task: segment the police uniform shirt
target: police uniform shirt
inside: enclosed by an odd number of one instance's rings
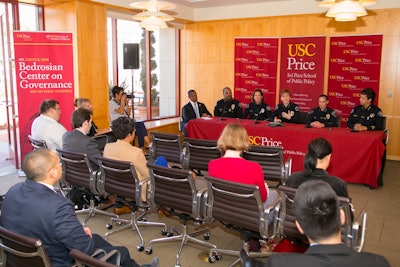
[[[353,128],[355,124],[359,123],[363,126],[365,126],[370,130],[375,130],[375,129],[377,125],[377,117],[381,117],[383,116],[382,112],[380,108],[372,104],[369,107],[365,108],[361,105],[358,106],[353,109],[350,114],[349,119],[347,124],[349,128]]]
[[[335,110],[331,109],[332,108],[327,107],[323,110],[319,109],[321,108],[319,107],[312,109],[309,115],[308,120],[308,124],[309,126],[312,122],[317,121],[324,124],[326,128],[327,127],[333,127],[337,126],[337,125],[336,121],[337,117]]]
[[[283,122],[287,122],[298,123],[300,119],[300,110],[297,104],[290,102],[286,108],[283,103],[278,104],[275,109],[273,117],[277,117],[278,118]],[[291,115],[291,119],[289,120],[283,117],[281,113],[285,112]]]
[[[231,100],[225,102],[224,99],[219,100],[216,104],[215,108],[214,109],[214,116],[224,117],[237,118],[242,118],[242,107],[239,101],[236,100],[232,98]]]
[[[249,117],[249,119],[264,120],[269,119],[271,115],[271,110],[269,106],[265,103],[256,104],[254,103],[250,103],[244,112],[243,118],[246,119]]]

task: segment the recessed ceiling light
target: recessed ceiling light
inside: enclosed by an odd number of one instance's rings
[[[192,3],[201,2],[205,2],[208,0],[186,0],[186,1]]]

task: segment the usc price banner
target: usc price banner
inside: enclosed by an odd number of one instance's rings
[[[261,89],[264,95],[264,101],[273,109],[276,95],[276,91],[278,43],[278,38],[235,38],[235,66],[234,97],[241,103],[244,108],[252,101],[252,94],[255,89]]]
[[[73,49],[72,44],[72,33],[40,32],[23,32],[17,31],[13,33],[14,41],[16,79],[18,102],[18,112],[21,153],[21,162],[26,154],[33,149],[28,139],[31,129],[32,122],[39,114],[40,103],[45,99],[54,99],[60,102],[60,106],[62,111],[60,123],[69,130],[71,129],[71,115],[74,109],[73,103],[74,97]]]
[[[330,53],[328,87],[329,105],[333,108],[337,110],[338,114],[342,116],[342,126],[345,127],[350,113],[353,108],[359,105],[360,90],[369,87],[376,93],[376,98],[373,104],[378,105],[380,69],[382,42],[382,35],[366,35],[362,36],[352,36],[330,37]]]
[[[281,38],[281,56],[280,79],[280,91],[287,89],[292,93],[292,102],[298,104],[301,111],[309,112],[313,108],[318,106],[318,96],[323,93],[324,79],[325,41],[326,43],[326,37],[320,36],[322,37],[308,37],[286,38]]]

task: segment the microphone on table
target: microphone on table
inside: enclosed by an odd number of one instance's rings
[[[258,115],[260,114],[255,114],[255,118],[256,117],[254,121],[254,124],[259,124],[262,122],[258,121]]]
[[[226,120],[226,117],[225,119],[224,115],[226,108],[226,104],[225,102],[222,110],[222,113],[220,118],[221,122],[222,120]]]

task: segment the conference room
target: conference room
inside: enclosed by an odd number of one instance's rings
[[[377,95],[376,102],[384,114],[389,135],[385,148],[386,164],[383,174],[383,185],[379,187],[377,181],[381,171],[383,150],[378,143],[388,136],[383,133],[351,133],[344,123],[338,128],[319,130],[297,125],[301,142],[293,142],[289,124],[283,127],[269,127],[266,122],[257,124],[244,120],[239,121],[254,130],[253,136],[263,136],[272,141],[280,140],[283,131],[287,135],[285,159],[292,157],[292,172],[300,171],[307,144],[314,137],[334,138],[331,173],[348,182],[349,192],[356,210],[355,216],[365,207],[368,212],[366,239],[363,251],[384,255],[394,267],[400,262],[397,249],[398,237],[394,234],[400,221],[395,211],[398,206],[395,192],[398,179],[399,144],[398,135],[399,109],[396,101],[399,90],[398,71],[400,57],[398,53],[400,5],[396,0],[380,1],[374,5],[366,6],[367,15],[345,22],[326,16],[327,8],[319,7],[320,1],[258,1],[215,3],[208,1],[193,3],[186,1],[167,1],[176,4],[175,8],[162,10],[175,20],[167,21],[168,28],[153,31],[143,30],[138,20],[132,17],[144,10],[130,5],[133,1],[56,1],[46,0],[33,3],[29,1],[10,2],[2,1],[2,22],[5,27],[3,35],[5,46],[2,50],[3,59],[11,57],[11,51],[15,51],[28,62],[47,62],[51,59],[53,69],[45,73],[58,73],[61,67],[70,71],[54,77],[52,83],[72,84],[72,88],[55,88],[46,91],[42,88],[29,88],[30,92],[17,92],[18,80],[13,71],[16,63],[4,64],[3,71],[5,101],[10,104],[1,113],[7,114],[2,132],[5,140],[4,159],[17,170],[21,169],[22,156],[32,149],[28,136],[30,128],[26,126],[44,98],[54,98],[60,101],[62,113],[60,122],[69,130],[74,98],[83,97],[90,99],[93,106],[93,119],[100,130],[110,126],[109,115],[110,88],[115,85],[122,86],[127,94],[134,97],[128,99],[132,108],[132,117],[145,123],[148,131],[178,134],[182,107],[189,102],[187,92],[190,88],[196,90],[198,98],[211,112],[217,101],[223,97],[222,89],[227,86],[232,88],[234,98],[249,104],[249,96],[257,86],[238,80],[239,66],[236,55],[240,52],[235,44],[249,40],[274,43],[276,51],[265,56],[270,62],[275,60],[274,70],[268,71],[269,77],[257,76],[265,81],[265,99],[272,109],[280,102],[280,91],[290,86],[299,87],[293,102],[304,102],[300,108],[306,111],[317,106],[320,93],[330,96],[330,107],[342,110],[342,106],[358,105],[359,91],[373,84]],[[377,77],[370,81],[365,81],[366,73],[345,68],[338,62],[339,57],[331,57],[334,41],[361,36],[381,36],[379,67],[366,63]],[[314,76],[301,77],[308,81],[299,85],[285,67],[283,44],[299,38],[308,42],[312,38],[323,39],[320,45],[321,58],[315,59],[319,72]],[[16,40],[18,32],[30,32],[62,34],[50,41],[65,43],[57,47],[59,58],[52,59],[39,48],[38,54],[30,55],[33,50],[24,48],[23,36],[18,48],[12,40],[12,29]],[[141,263],[149,262],[150,256],[136,250],[138,235],[133,231],[126,231],[110,236],[111,243],[119,243],[128,247],[133,257]],[[213,244],[214,234],[221,245],[236,249],[241,243],[239,234],[219,225],[213,225],[209,240]],[[205,251],[189,244],[181,254],[181,266],[204,266]],[[207,137],[198,132],[187,137],[216,140],[224,124],[235,120],[215,121],[197,119],[190,128],[203,129],[207,123],[216,122]],[[171,245],[154,245],[152,256],[160,256],[161,267],[174,264],[177,246]],[[105,235],[108,219],[96,215],[87,222],[94,232]],[[136,55],[137,66],[124,66],[124,44],[138,44],[138,50],[126,52]],[[352,82],[346,82],[343,89],[337,78],[342,75],[334,71],[333,66],[344,73],[351,72],[354,80],[365,86],[351,89]],[[148,221],[160,220],[179,227],[180,220],[151,213]],[[160,236],[159,229],[150,227],[143,232],[145,243]],[[211,265],[226,266],[236,259],[231,256],[226,256]],[[32,12],[34,19],[30,22],[24,12]],[[342,97],[342,91],[349,91],[352,95]],[[305,98],[303,90],[312,91]],[[310,68],[310,64],[296,67]],[[366,59],[368,54],[356,58]],[[287,147],[293,143],[299,147]],[[20,12],[11,12],[18,7]],[[346,54],[352,49],[343,49]],[[27,76],[20,76],[25,81]]]

